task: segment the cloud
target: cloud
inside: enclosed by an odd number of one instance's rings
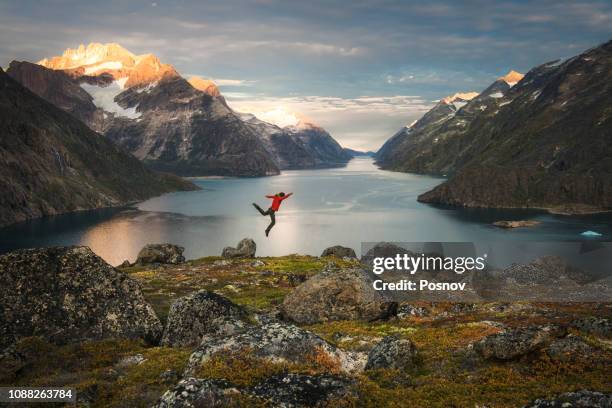
[[[257,94],[239,93],[228,92],[224,94],[230,106],[237,111],[252,113],[260,119],[282,126],[294,124],[297,118],[304,116],[328,130],[343,146],[366,150],[376,150],[399,129],[420,116],[430,109],[433,103],[421,97],[408,95],[378,96],[378,95],[349,98],[330,96],[304,96],[274,97]]]

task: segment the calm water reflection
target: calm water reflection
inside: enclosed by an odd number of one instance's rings
[[[440,178],[382,171],[376,168],[371,159],[353,159],[346,168],[321,170],[289,171],[275,177],[249,179],[197,179],[202,191],[173,193],[146,201],[133,208],[102,210],[49,218],[20,224],[0,230],[0,252],[25,247],[60,245],[87,245],[112,264],[118,264],[125,259],[134,260],[139,249],[147,243],[170,242],[185,246],[187,258],[219,254],[223,246],[234,245],[244,236],[256,239],[259,255],[283,255],[293,253],[318,255],[327,246],[338,244],[349,246],[358,251],[362,241],[463,241],[536,240],[541,241],[580,240],[580,231],[593,230],[604,233],[603,240],[612,234],[610,215],[579,217],[554,216],[538,212],[482,210],[460,210],[434,207],[416,202],[417,195],[440,183]],[[284,202],[277,216],[277,224],[268,239],[263,233],[269,219],[259,215],[250,204],[255,201],[266,209],[269,201],[263,196],[277,191],[294,192],[294,196]],[[492,227],[490,222],[502,219],[521,219],[529,217],[542,221],[542,225],[532,228],[507,231]]]

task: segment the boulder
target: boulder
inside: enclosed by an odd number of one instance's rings
[[[231,386],[227,381],[223,380],[205,379],[187,378],[180,381],[173,389],[166,391],[154,406],[154,408],[191,408],[195,407],[222,408],[229,406],[236,406],[236,402],[233,398],[241,395],[241,391]]]
[[[612,337],[612,324],[609,319],[604,318],[592,317],[583,318],[575,320],[570,324],[574,327],[584,332],[601,337],[610,338]]]
[[[573,335],[568,335],[567,337],[554,341],[545,351],[552,360],[562,362],[588,362],[594,359],[599,354],[597,350],[584,341],[580,337]]]
[[[515,359],[546,347],[556,339],[565,335],[565,329],[550,324],[549,326],[533,326],[525,328],[520,328],[488,336],[474,344],[474,350],[486,359],[510,360]]]
[[[561,394],[549,399],[537,399],[524,406],[524,408],[608,408],[612,406],[612,394],[608,393],[607,394],[599,392],[587,390],[582,390],[574,392],[569,392]]]
[[[586,283],[591,280],[590,276],[583,271],[568,264],[566,260],[558,256],[543,256],[526,265],[518,264],[513,264],[502,271],[500,277],[507,279],[509,278],[520,284],[553,284],[558,282],[560,277],[564,277],[578,283]]]
[[[341,246],[337,245],[337,246],[328,247],[322,252],[321,257],[331,256],[335,256],[339,258],[345,258],[343,257],[353,258],[357,258],[355,251],[351,248]]]
[[[302,324],[312,324],[321,322],[341,320],[363,320],[370,321],[387,318],[394,315],[397,310],[397,303],[390,301],[372,287],[372,281],[365,271],[358,269],[349,269],[327,268],[324,271],[302,283],[288,296],[286,296],[281,307],[281,311],[284,318]]]
[[[163,264],[178,264],[186,261],[183,255],[184,248],[173,244],[166,243],[162,244],[149,244],[142,248],[138,254],[135,263],[141,265],[152,264],[156,263]]]
[[[404,370],[416,366],[417,349],[411,341],[407,339],[402,339],[398,336],[394,335],[386,336],[386,337],[374,346],[370,352],[368,358],[365,368],[366,370],[384,368],[391,368]]]
[[[400,304],[397,311],[397,317],[401,319],[412,317],[424,317],[430,314],[429,310],[423,307],[417,306],[410,304]]]
[[[287,373],[268,377],[262,382],[251,389],[252,394],[264,400],[274,407],[334,407],[334,401],[347,399],[355,396],[351,386],[356,382],[345,377],[326,374],[312,375]]]
[[[241,325],[240,320],[246,317],[244,310],[227,299],[215,293],[205,290],[201,290],[178,299],[173,302],[170,308],[166,325],[160,345],[182,347],[199,345],[203,336],[212,333],[232,333],[237,331],[236,327]]]
[[[20,338],[30,336],[43,336],[51,342],[62,343],[75,340],[117,337],[122,338],[141,338],[151,343],[156,343],[162,335],[162,325],[152,308],[145,300],[138,283],[126,274],[112,267],[86,247],[56,247],[49,248],[18,250],[0,256],[0,348],[4,348]]]
[[[402,255],[405,254],[412,255],[413,253],[411,251],[388,242],[380,242],[373,247],[367,251],[365,255],[362,255],[361,261],[366,264],[371,265],[374,258],[381,257],[385,258],[390,257],[394,257],[398,254]]]
[[[238,244],[236,248],[230,247],[225,247],[222,252],[222,257],[227,258],[254,258],[256,251],[256,244],[253,239],[247,238],[243,238]]]
[[[266,359],[275,362],[285,361],[299,364],[311,362],[319,356],[322,356],[338,365],[338,369],[345,372],[357,372],[362,370],[365,364],[365,355],[341,350],[332,345],[313,333],[289,324],[277,322],[248,327],[244,332],[229,336],[222,337],[213,335],[203,337],[201,344],[190,356],[184,376],[190,376],[197,372],[197,368],[209,360],[218,353],[232,353],[249,352],[253,357]]]

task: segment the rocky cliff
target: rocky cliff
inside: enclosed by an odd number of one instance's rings
[[[279,174],[279,168],[307,168],[340,165],[349,159],[334,139],[322,129],[289,131],[266,133],[266,129],[275,128],[272,124],[252,125],[229,107],[213,81],[195,77],[185,81],[171,65],[161,63],[153,54],[135,55],[117,44],[94,44],[66,50],[63,55],[40,61],[36,64],[12,62],[8,74],[39,95],[81,119],[93,129],[105,135],[151,167],[185,176],[213,175],[258,176]]]
[[[0,142],[0,226],[32,218],[80,210],[121,205],[171,191],[197,188],[192,184],[173,176],[159,174],[145,168],[137,159],[123,152],[107,139],[93,131],[73,116],[38,97],[0,70],[0,126],[3,130]],[[75,97],[83,96],[75,91]]]
[[[378,153],[378,161],[382,167],[396,170],[452,175],[448,181],[419,197],[419,201],[473,207],[521,208],[525,207],[544,208],[557,212],[572,213],[598,211],[612,207],[612,116],[609,108],[612,101],[612,41],[570,59],[543,64],[531,70],[518,83],[504,78],[518,79],[513,73],[497,81],[454,113],[419,128],[418,124],[396,134]]]

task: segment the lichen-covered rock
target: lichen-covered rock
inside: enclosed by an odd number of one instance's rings
[[[612,336],[612,324],[609,319],[605,318],[591,317],[579,319],[573,321],[571,325],[576,328],[587,333],[602,337],[611,338]]]
[[[520,328],[488,336],[474,344],[474,350],[486,359],[511,360],[538,350],[548,345],[556,339],[565,335],[565,329],[550,324],[549,326],[534,326],[526,328]]]
[[[215,293],[203,289],[190,295],[179,298],[172,303],[161,342],[165,346],[177,346],[182,347],[199,345],[203,336],[211,333],[230,334],[238,331],[241,325],[240,320],[246,316],[244,310],[227,299]]]
[[[518,264],[513,264],[501,272],[501,277],[507,279],[511,279],[520,284],[553,284],[558,282],[559,278],[563,277],[579,283],[588,283],[591,279],[588,274],[581,270],[572,266],[564,259],[558,256],[543,256],[526,265]]]
[[[267,378],[262,382],[251,389],[252,393],[271,404],[271,406],[288,408],[309,407],[334,406],[334,401],[344,400],[355,395],[351,387],[356,382],[346,377],[324,374],[312,375],[288,373],[281,375],[277,375]]]
[[[345,247],[338,245],[329,247],[322,252],[321,257],[331,256],[335,256],[339,258],[346,258],[344,257],[353,258],[357,258],[355,251],[351,248]]]
[[[19,250],[0,256],[0,349],[23,337],[39,335],[57,343],[90,338],[94,339],[114,337],[127,338],[141,338],[155,344],[161,337],[162,325],[152,308],[145,300],[138,283],[126,274],[115,269],[96,255],[87,247],[56,247],[50,248]]]
[[[423,307],[411,305],[412,304],[400,304],[397,311],[397,317],[401,319],[412,317],[424,317],[430,314],[429,310]]]
[[[387,336],[372,348],[368,356],[368,360],[365,368],[366,370],[384,368],[388,368],[405,369],[414,367],[416,363],[417,350],[413,343],[407,339],[402,339],[395,335]]]
[[[251,258],[255,257],[256,249],[256,244],[253,239],[247,238],[243,238],[238,244],[236,248],[230,247],[225,247],[222,252],[222,257],[227,258]]]
[[[552,360],[562,362],[587,362],[597,358],[598,350],[588,344],[579,337],[574,335],[568,335],[567,337],[554,341],[545,351]]]
[[[389,300],[373,288],[371,279],[366,272],[360,269],[349,269],[327,268],[322,272],[309,279],[297,287],[290,295],[285,297],[281,310],[284,318],[303,324],[312,324],[321,322],[343,320],[361,320],[370,321],[387,318],[396,314],[397,303]]]
[[[184,248],[173,244],[165,243],[163,244],[149,244],[141,249],[137,256],[136,264],[142,265],[155,263],[166,264],[177,264],[186,261],[183,255]]]
[[[236,388],[231,386],[227,381],[221,380],[207,379],[187,378],[180,381],[173,389],[166,391],[158,401],[154,408],[194,408],[198,407],[215,408],[224,408],[230,406],[234,402],[232,398],[240,395],[242,393]]]
[[[322,356],[331,361],[336,363],[339,369],[345,372],[357,372],[362,370],[365,364],[366,356],[360,353],[348,352],[337,348],[313,333],[291,325],[277,322],[248,327],[244,332],[229,336],[223,337],[211,335],[203,337],[201,344],[191,355],[185,371],[186,376],[193,375],[202,364],[208,361],[217,353],[236,353],[247,352],[254,357],[266,359],[275,362],[309,363],[318,356]]]
[[[550,399],[537,399],[524,406],[524,408],[608,408],[612,406],[612,394],[606,394],[599,392],[587,390],[580,390],[580,391],[564,393]]]
[[[398,254],[402,255],[405,254],[411,255],[413,253],[406,249],[391,243],[387,242],[380,242],[367,251],[365,255],[362,255],[361,261],[366,264],[371,265],[374,258],[379,257],[387,258],[388,257],[394,257]]]

